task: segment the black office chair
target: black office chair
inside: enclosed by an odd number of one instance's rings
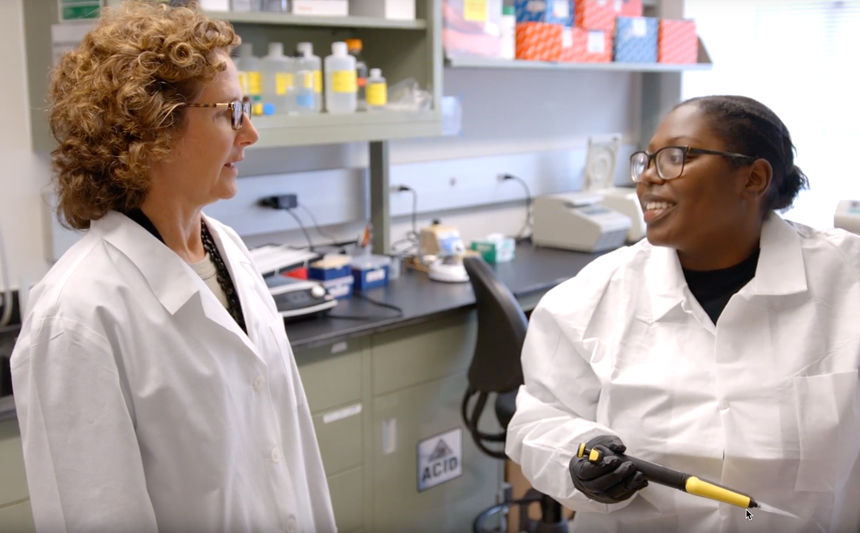
[[[475,294],[478,316],[478,332],[475,350],[468,374],[469,384],[462,403],[461,412],[465,424],[478,448],[488,455],[502,460],[507,459],[504,449],[507,427],[516,409],[516,396],[520,386],[524,381],[520,359],[527,328],[527,319],[517,300],[488,264],[478,256],[466,256],[463,261]],[[567,533],[568,527],[561,504],[531,488],[523,499],[506,501],[487,509],[476,518],[473,524],[473,533],[489,533],[485,526],[491,517],[514,506],[519,506],[519,530],[531,533]],[[498,433],[485,433],[479,429],[479,421],[491,394],[495,394],[495,415],[503,430]],[[528,520],[527,506],[539,502],[541,509],[541,520]],[[470,407],[470,402],[474,397],[476,402]]]

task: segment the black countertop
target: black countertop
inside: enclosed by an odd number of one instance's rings
[[[288,323],[286,327],[291,346],[295,349],[309,348],[427,321],[454,310],[470,308],[475,302],[470,283],[448,283],[431,281],[425,273],[404,268],[400,276],[386,286],[365,291],[363,297],[401,308],[402,316],[395,310],[376,305],[363,298],[355,297],[339,301],[337,306],[330,311],[331,316],[324,315]],[[559,283],[574,276],[588,263],[601,254],[582,253],[536,247],[526,244],[518,244],[513,261],[492,265],[495,271],[516,297],[522,301],[535,299]],[[0,357],[9,357],[19,327],[0,328]],[[11,396],[0,399],[0,421],[14,416],[14,403]],[[355,318],[334,318],[339,315]]]
[[[394,310],[375,305],[361,298],[342,299],[330,312],[331,316],[342,315],[369,317],[362,319],[346,319],[323,316],[296,321],[285,325],[291,346],[296,349],[316,346],[421,322],[453,310],[471,307],[475,302],[470,283],[449,283],[433,281],[425,273],[404,268],[399,278],[390,281],[388,286],[367,290],[362,294],[370,299],[399,307],[403,312],[402,317]],[[537,297],[561,282],[574,276],[588,263],[601,254],[580,253],[519,244],[513,261],[493,265],[494,270],[515,296],[521,300],[531,297]]]

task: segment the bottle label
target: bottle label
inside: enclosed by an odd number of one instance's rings
[[[314,74],[309,72],[303,73],[299,82],[303,88],[309,90],[313,91],[315,86],[314,80],[315,78]]]
[[[383,106],[387,104],[387,83],[369,83],[366,88],[366,101],[369,106]]]
[[[322,71],[317,69],[314,73],[314,89],[316,93],[321,93],[323,88]]]
[[[346,71],[337,71],[332,73],[332,91],[338,93],[357,93],[357,87],[356,72],[353,70],[348,70]]]
[[[294,83],[294,75],[291,73],[278,72],[275,77],[276,83],[276,95],[286,95],[289,89],[293,87]]]
[[[248,90],[247,94],[253,96],[262,94],[261,73],[258,71],[247,71],[248,81]]]

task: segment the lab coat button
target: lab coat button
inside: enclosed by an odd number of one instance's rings
[[[259,391],[263,388],[264,384],[264,378],[261,376],[257,376],[254,380],[253,384],[255,391]]]
[[[287,533],[296,533],[298,529],[297,526],[297,522],[295,517],[291,515],[288,517],[287,524]]]
[[[719,402],[719,406],[720,410],[728,410],[729,408],[729,403],[726,401],[724,400]]]
[[[281,453],[279,449],[276,447],[272,449],[271,455],[272,461],[276,463],[280,461],[281,457]]]

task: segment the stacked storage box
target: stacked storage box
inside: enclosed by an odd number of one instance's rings
[[[616,2],[605,0],[577,0],[575,8],[575,27],[568,29],[564,37],[564,44],[561,61],[580,62],[610,62],[612,58],[612,31],[614,27],[616,14],[615,7]]]
[[[564,28],[570,28],[573,21],[573,0],[517,0],[515,4],[517,24],[516,29],[516,58],[526,60],[556,61],[561,58]]]
[[[658,62],[662,63],[683,64],[689,64],[696,63],[698,59],[698,42],[695,21],[691,20],[670,20],[662,19],[659,25],[658,48]]]
[[[655,18],[644,17],[617,17],[613,55],[614,62],[637,63],[657,63],[657,48],[659,21]]]

